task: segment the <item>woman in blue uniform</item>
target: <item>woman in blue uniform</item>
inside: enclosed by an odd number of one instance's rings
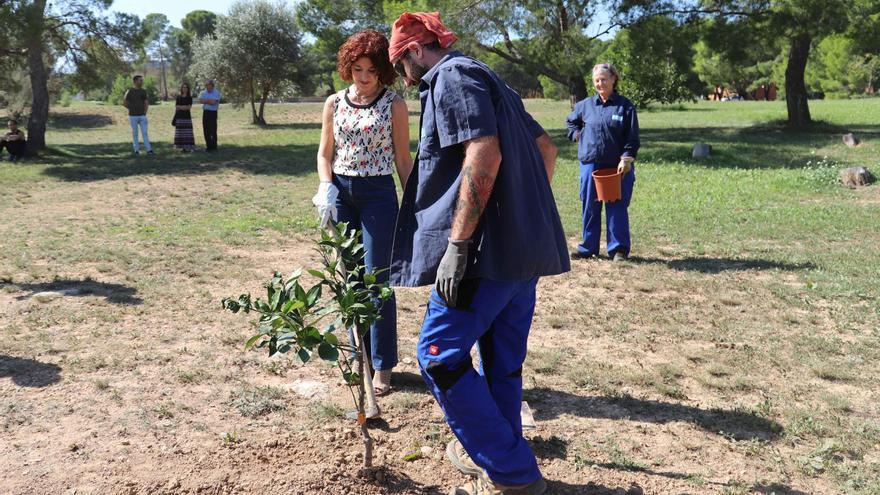
[[[619,74],[615,67],[606,62],[593,67],[592,79],[596,94],[577,103],[567,119],[569,140],[578,142],[578,158],[580,162],[580,195],[582,202],[583,240],[571,254],[572,259],[584,259],[599,255],[600,246],[602,202],[598,201],[592,174],[594,170],[614,168],[623,173],[621,188],[622,196],[621,200],[605,203],[606,221],[607,253],[614,261],[622,261],[628,258],[631,248],[628,212],[635,179],[633,163],[640,145],[638,121],[635,108],[631,101],[616,92]]]

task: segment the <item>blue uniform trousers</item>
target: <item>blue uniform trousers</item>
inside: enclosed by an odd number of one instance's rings
[[[368,271],[385,270],[376,275],[379,283],[388,281],[394,231],[398,208],[394,179],[391,175],[362,177],[353,177],[334,175],[333,182],[340,191],[336,203],[338,221],[348,223],[350,228],[361,230],[365,251],[365,264]],[[363,338],[368,360],[375,370],[389,370],[398,365],[396,315],[396,300],[393,296],[383,304],[381,311],[381,319],[374,323]]]
[[[418,358],[423,377],[445,413],[448,424],[476,464],[484,468],[492,481],[505,485],[527,484],[541,478],[535,457],[523,436],[520,413],[522,396],[522,366],[526,356],[528,336],[535,307],[537,277],[527,281],[505,282],[486,279],[466,279],[462,281],[456,308],[451,308],[432,290],[417,349]],[[474,369],[469,352],[478,343],[481,365],[479,370]]]
[[[582,162],[580,168],[580,197],[582,201],[583,242],[576,248],[580,254],[599,255],[601,231],[603,202],[598,201],[592,174],[594,170],[612,167]],[[623,177],[621,187],[622,198],[618,201],[605,203],[607,254],[612,256],[619,251],[628,256],[631,245],[629,224],[628,209],[632,196],[635,179],[635,166]]]

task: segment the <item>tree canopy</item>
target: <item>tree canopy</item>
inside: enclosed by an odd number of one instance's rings
[[[13,2],[0,2],[0,9],[4,9],[0,31],[0,37],[4,42],[0,47],[0,54],[12,64],[26,64],[32,97],[32,102],[27,124],[29,149],[38,150],[45,148],[45,133],[49,110],[49,96],[48,81],[53,66],[59,64],[74,67],[86,72],[96,64],[106,60],[110,54],[116,54],[115,60],[123,59],[126,50],[140,46],[144,34],[137,16],[117,13],[112,16],[105,15],[105,9],[109,7],[109,2],[104,0],[59,0],[50,3],[46,0],[21,0]]]
[[[216,79],[223,88],[225,96],[235,101],[250,102],[254,124],[265,124],[264,111],[265,104],[270,95],[279,95],[288,89],[307,85],[310,69],[302,56],[302,37],[297,25],[295,10],[283,3],[271,3],[265,0],[235,2],[227,15],[217,19],[214,35],[196,39],[193,48],[195,60],[191,72],[194,77]],[[259,110],[255,105],[259,99]]]

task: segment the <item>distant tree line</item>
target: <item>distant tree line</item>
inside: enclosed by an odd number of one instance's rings
[[[388,32],[394,19],[404,10],[438,10],[460,37],[459,48],[486,61],[523,95],[576,100],[591,94],[590,67],[601,60],[616,63],[622,74],[621,89],[640,106],[694,99],[721,85],[745,94],[772,82],[779,86],[779,96],[787,101],[789,125],[798,129],[811,123],[808,99],[820,97],[840,98],[875,93],[880,79],[880,0],[305,0],[294,5],[263,0],[239,0],[222,16],[201,9],[188,13],[177,29],[164,14],[148,14],[143,20],[128,14],[109,14],[104,0],[0,0],[0,107],[26,117],[31,147],[43,148],[50,102],[68,103],[74,94],[115,103],[132,72],[147,73],[147,87],[152,99],[171,99],[180,83],[187,80],[195,90],[204,78],[216,78],[228,102],[250,105],[254,124],[265,124],[264,104],[272,98],[329,94],[344,85],[335,72],[337,49],[348,35],[367,27]]]

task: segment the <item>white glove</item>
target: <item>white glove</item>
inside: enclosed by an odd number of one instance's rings
[[[317,207],[321,227],[323,228],[327,226],[330,220],[336,221],[337,213],[336,202],[339,192],[337,187],[330,182],[326,182],[322,181],[319,186],[318,191],[312,199],[313,204]]]
[[[618,165],[618,173],[627,174],[632,168],[632,163],[636,160],[632,157],[626,156],[622,156]]]

